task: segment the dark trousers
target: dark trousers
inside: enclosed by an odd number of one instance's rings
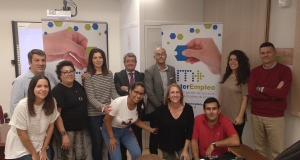
[[[50,153],[50,157],[48,157],[49,160],[53,160],[55,156],[55,154],[54,149],[52,144],[54,136],[52,135],[51,139],[50,140],[49,147]]]
[[[149,144],[149,148],[150,154],[158,154],[158,136],[159,135],[150,133]],[[150,121],[150,125],[152,128],[156,128],[158,126],[157,121],[153,120]]]
[[[240,125],[234,125],[234,127],[238,134],[240,141],[241,145],[242,143],[242,137],[243,131],[245,124],[245,122]]]
[[[103,143],[102,134],[100,128],[101,127],[102,127],[104,115],[100,115],[102,116],[89,116],[89,127],[88,127],[92,143],[92,156],[94,160],[102,160],[102,151]]]
[[[135,135],[140,147],[142,153],[142,128],[139,127],[134,124],[132,124],[131,127],[133,131],[133,132]],[[126,147],[121,143],[121,150],[122,160],[127,160],[127,154],[126,156],[127,151]]]

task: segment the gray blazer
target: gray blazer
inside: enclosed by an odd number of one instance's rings
[[[146,110],[146,114],[149,113],[153,112],[155,109],[161,105],[164,99],[164,94],[163,85],[159,70],[159,69],[156,63],[145,70],[145,74],[144,83],[146,88],[147,98]],[[166,66],[168,66],[167,75],[168,81],[168,85],[173,84],[171,83],[176,83],[175,68],[169,65]]]

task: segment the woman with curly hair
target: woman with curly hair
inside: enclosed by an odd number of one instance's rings
[[[221,89],[219,99],[222,109],[222,113],[230,119],[239,135],[240,141],[242,144],[242,135],[245,124],[246,118],[246,110],[248,99],[248,80],[250,73],[250,68],[249,59],[243,51],[238,50],[234,50],[229,53],[226,70],[221,82]]]

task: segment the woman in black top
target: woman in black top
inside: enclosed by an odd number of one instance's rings
[[[151,119],[157,120],[159,129],[158,134],[159,148],[163,154],[163,158],[167,160],[177,160],[175,152],[180,156],[180,160],[181,160],[183,156],[186,160],[190,160],[188,149],[192,135],[193,126],[194,122],[194,115],[192,106],[188,104],[183,102],[183,93],[181,88],[178,84],[174,83],[169,86],[164,100],[164,104],[151,113],[143,116],[141,120],[148,121]]]
[[[77,159],[83,160],[87,159],[86,147],[86,137],[84,133],[84,129],[88,126],[87,103],[87,96],[84,89],[82,85],[75,80],[75,69],[73,64],[69,61],[61,61],[56,67],[56,71],[58,78],[60,81],[52,90],[53,97],[57,100],[57,110],[61,113],[61,118],[56,121],[57,128],[61,135],[55,137],[61,139],[62,145],[61,144],[62,152],[62,159]],[[63,121],[63,123],[59,123],[59,121]]]

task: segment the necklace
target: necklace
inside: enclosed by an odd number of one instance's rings
[[[79,99],[78,97],[79,101],[82,101],[83,99],[79,94],[76,89],[75,91],[79,97]]]
[[[71,89],[75,91],[78,96],[78,100],[81,101],[83,100],[82,96],[77,92],[78,91],[74,89],[73,86],[73,84],[71,87],[66,85],[67,84],[63,84],[62,82],[60,83]]]

